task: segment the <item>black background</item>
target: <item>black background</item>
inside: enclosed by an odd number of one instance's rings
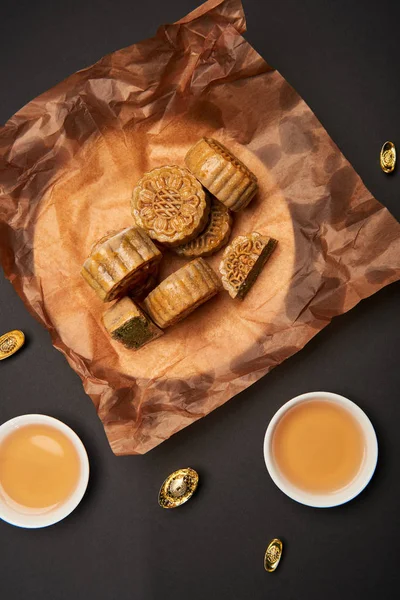
[[[29,315],[10,284],[0,276],[0,333],[18,327],[27,333],[26,349],[0,364],[0,422],[25,412],[42,412],[60,418],[76,430],[88,448],[92,472],[89,490],[79,508],[67,519],[54,527],[35,531],[19,529],[0,521],[0,593],[2,600],[171,600],[175,598],[253,600],[272,598],[279,600],[350,600],[399,597],[400,515],[399,507],[400,405],[399,400],[400,284],[393,284],[336,320],[299,353],[235,399],[144,456],[115,458],[109,449],[100,421],[78,378],[51,344],[49,336]],[[276,67],[305,99],[360,175],[371,192],[400,219],[399,174],[383,176],[378,164],[380,146],[388,138],[400,144],[400,104],[398,0],[379,2],[363,0],[244,0],[249,32],[245,35],[270,64]],[[24,1],[6,0],[0,7],[0,122],[4,123],[22,105],[75,71],[94,62],[107,53],[153,35],[159,24],[180,18],[197,5],[196,0],[106,0]],[[380,455],[376,474],[367,489],[351,503],[334,509],[313,509],[297,504],[282,494],[271,481],[263,464],[262,443],[266,426],[277,408],[296,394],[321,389],[342,393],[355,401],[369,414],[378,434]],[[163,511],[156,503],[161,480],[174,469],[190,465],[199,471],[202,485],[193,500],[177,511]],[[268,541],[277,535],[283,539],[286,552],[278,571],[271,576],[263,571],[263,554]]]

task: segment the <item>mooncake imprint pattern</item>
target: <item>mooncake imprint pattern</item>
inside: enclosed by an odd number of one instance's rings
[[[257,191],[257,177],[221,143],[212,138],[203,138],[188,151],[185,160],[186,166],[199,180],[209,192],[233,211],[237,211],[247,206]]]
[[[217,293],[220,287],[219,277],[203,258],[197,258],[170,275],[155,288],[144,301],[144,307],[154,322],[163,329],[176,323],[186,317],[199,306]]]
[[[147,289],[147,281],[150,276],[156,276],[162,255],[146,233],[135,227],[131,227],[116,233],[112,232],[100,239],[93,247],[90,255],[82,267],[81,274],[87,282],[96,292],[103,301],[107,302],[123,295],[130,289],[130,295],[137,296],[143,296],[143,288]]]
[[[208,256],[213,254],[224,246],[228,242],[232,226],[232,218],[229,209],[216,199],[212,199],[209,220],[207,225],[203,232],[198,237],[184,245],[174,248],[176,253],[182,256],[191,257]]]
[[[138,226],[144,229],[150,237],[170,246],[179,245],[189,241],[198,235],[204,228],[207,222],[209,209],[209,204],[202,186],[188,170],[177,166],[165,166],[146,173],[134,188],[132,202],[132,213]]]
[[[262,235],[256,232],[243,236],[236,237],[230,245],[225,249],[219,269],[222,276],[222,285],[228,291],[232,298],[243,298],[247,293],[255,281],[265,263],[271,255],[277,244],[277,240]]]

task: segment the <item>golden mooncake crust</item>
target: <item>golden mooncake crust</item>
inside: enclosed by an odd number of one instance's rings
[[[222,285],[228,292],[232,298],[236,298],[243,299],[256,280],[263,267],[273,252],[278,242],[274,239],[267,236],[263,236],[256,231],[247,235],[237,236],[225,250],[219,268],[222,278]]]
[[[145,232],[135,227],[131,227],[116,233],[112,231],[95,243],[89,256],[82,267],[81,273],[83,277],[103,301],[108,302],[124,295],[129,289],[132,296],[143,296],[143,289],[147,284],[148,278],[157,274],[159,264],[162,254]]]
[[[200,183],[187,169],[176,166],[165,166],[151,170],[146,173],[134,188],[131,207],[133,216],[138,226],[146,231],[151,238],[171,247],[184,244],[194,238],[203,230],[207,223],[209,211],[209,201]]]
[[[205,260],[197,258],[170,275],[153,290],[144,301],[144,307],[154,322],[163,329],[174,324],[183,319],[218,292],[220,288],[220,282],[218,276]]]
[[[211,194],[233,211],[237,211],[247,206],[255,194],[258,188],[256,176],[222,144],[213,138],[202,138],[187,153],[185,159],[186,166]]]
[[[190,258],[210,256],[226,245],[229,239],[232,227],[232,217],[229,210],[224,204],[213,198],[211,202],[210,214],[208,222],[204,230],[198,237],[184,245],[173,249],[178,255]]]
[[[127,348],[136,350],[155,339],[163,335],[163,331],[157,327],[145,313],[128,297],[124,297],[104,312],[102,319],[104,327],[113,339],[121,343]]]
[[[158,283],[159,263],[158,263],[155,268],[153,272],[149,273],[147,278],[140,285],[136,285],[133,289],[127,289],[127,296],[134,300],[136,302],[142,302],[147,295],[155,288]]]

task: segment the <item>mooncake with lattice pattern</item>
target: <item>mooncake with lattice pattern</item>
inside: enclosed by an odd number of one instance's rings
[[[134,188],[132,200],[132,214],[138,226],[147,232],[151,238],[171,247],[184,244],[197,236],[207,224],[209,211],[209,201],[200,183],[187,169],[176,166],[162,166],[146,173]]]

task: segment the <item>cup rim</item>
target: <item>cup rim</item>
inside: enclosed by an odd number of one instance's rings
[[[41,514],[27,513],[19,512],[2,499],[0,490],[0,518],[10,524],[19,527],[32,529],[46,527],[54,524],[62,520],[70,514],[80,503],[86,491],[88,483],[90,470],[88,456],[84,445],[80,438],[70,427],[60,420],[50,416],[41,414],[25,414],[13,418],[5,422],[0,425],[0,444],[13,431],[21,427],[31,425],[48,425],[53,427],[62,432],[73,444],[78,454],[80,462],[80,476],[75,489],[65,502],[53,509]]]
[[[264,458],[267,469],[276,486],[290,498],[304,505],[319,508],[328,508],[341,505],[353,499],[364,489],[371,479],[376,467],[378,456],[378,443],[374,428],[369,418],[359,406],[344,396],[330,392],[308,392],[295,397],[284,404],[273,416],[266,430],[263,447]],[[365,454],[363,462],[359,471],[353,480],[345,487],[333,493],[311,493],[299,488],[287,480],[279,470],[274,459],[272,449],[272,440],[276,426],[283,416],[294,406],[315,399],[324,400],[338,404],[347,410],[356,420],[362,429],[365,440]]]

